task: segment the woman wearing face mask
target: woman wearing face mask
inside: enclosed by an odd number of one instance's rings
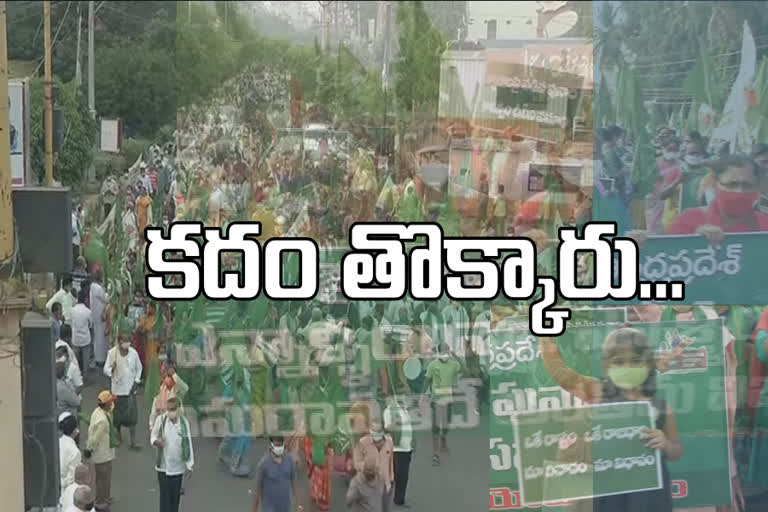
[[[643,333],[632,328],[621,328],[609,334],[604,342],[602,358],[602,370],[606,378],[601,379],[582,375],[566,366],[555,340],[551,338],[540,338],[543,361],[547,370],[563,389],[586,402],[592,404],[632,401],[649,401],[655,413],[655,429],[645,429],[641,438],[646,441],[645,446],[653,450],[660,450],[662,455],[663,488],[658,490],[620,494],[595,498],[593,512],[638,511],[671,512],[673,508],[667,460],[674,461],[680,459],[683,453],[673,411],[663,399],[656,397],[656,372],[655,355]]]
[[[713,169],[716,180],[714,200],[708,207],[685,209],[666,231],[667,234],[702,234],[715,244],[720,244],[724,233],[768,231],[768,215],[755,211],[755,205],[759,198],[759,176],[757,166],[750,158],[739,155],[732,155],[715,163]]]
[[[663,233],[665,221],[668,222],[675,218],[679,212],[679,187],[682,180],[681,164],[679,158],[679,142],[675,139],[668,139],[664,142],[662,155],[657,159],[657,163],[660,179],[651,193],[646,197],[646,225],[649,233],[655,235]]]
[[[699,139],[695,139],[686,143],[686,151],[681,168],[685,185],[683,188],[680,200],[680,208],[683,210],[694,207],[706,205],[704,194],[705,185],[703,185],[709,172],[709,164],[707,161],[706,147],[703,141]]]
[[[722,242],[725,233],[755,232],[768,231],[768,216],[755,210],[755,205],[759,197],[759,178],[755,163],[747,157],[739,155],[733,155],[715,163],[713,169],[717,180],[714,201],[709,206],[684,210],[666,230],[664,234],[675,235],[697,234],[707,237],[711,244],[717,246]],[[627,234],[639,243],[645,241],[646,232],[636,231]]]

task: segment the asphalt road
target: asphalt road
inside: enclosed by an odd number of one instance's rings
[[[442,456],[443,461],[441,467],[431,467],[431,443],[428,435],[417,436],[406,500],[412,512],[435,511],[468,511],[488,510],[488,430],[487,415],[483,415],[475,432],[460,432],[449,434],[449,453]],[[195,457],[195,469],[186,487],[186,493],[181,502],[181,512],[223,512],[252,510],[252,501],[249,492],[252,480],[234,477],[217,461],[217,439],[195,438],[193,442]],[[127,449],[127,431],[123,435],[126,443],[118,449],[117,458],[113,466],[113,512],[150,512],[158,510],[158,495],[156,475],[154,470],[155,452],[149,445],[147,421],[140,406],[139,441],[143,448],[139,453]],[[91,373],[91,384],[84,392],[83,408],[89,415],[95,403],[98,391],[107,387],[107,379]],[[332,484],[332,511],[346,511],[344,501],[346,483],[341,477],[334,476]],[[305,467],[300,464],[300,499],[308,512],[315,510],[309,503]],[[255,439],[252,446],[251,460],[254,467],[266,450],[267,442],[262,439]],[[139,405],[144,404],[143,397],[138,396]]]

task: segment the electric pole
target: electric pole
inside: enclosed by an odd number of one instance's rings
[[[0,261],[5,262],[13,256],[14,242],[14,234],[11,193],[12,181],[12,174],[10,158],[10,135],[0,137]],[[10,134],[9,121],[8,59],[7,55],[6,8],[6,1],[0,1],[0,133]]]
[[[88,4],[88,87],[88,103],[90,115],[94,119],[96,118],[95,99],[94,70],[94,63],[95,59],[94,52],[94,4],[93,0],[90,0]]]
[[[49,187],[53,185],[53,88],[52,65],[51,21],[51,4],[50,0],[44,0],[44,46],[45,54],[44,58],[45,114],[45,184]]]
[[[76,83],[78,87],[78,93],[80,87],[82,84],[82,77],[80,56],[81,54],[81,27],[82,23],[81,16],[81,11],[80,2],[77,2],[77,16],[78,24],[77,28],[76,45],[76,69],[75,71]]]
[[[328,9],[330,2],[327,0],[323,1],[319,1],[321,8],[321,49],[324,54],[327,50],[328,46],[329,33],[328,35],[329,27],[329,22],[328,17],[329,13]]]

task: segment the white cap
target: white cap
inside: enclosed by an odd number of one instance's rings
[[[60,423],[67,418],[73,415],[71,414],[73,413],[66,411],[60,414],[58,418],[58,422]]]

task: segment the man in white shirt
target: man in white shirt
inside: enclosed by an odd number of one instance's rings
[[[75,476],[76,468],[82,463],[82,456],[78,447],[79,433],[78,422],[77,417],[69,412],[64,412],[59,415],[59,428],[62,434],[59,439],[60,489],[64,489],[71,484],[75,482]]]
[[[119,440],[121,436],[121,427],[128,427],[130,435],[130,448],[136,450],[141,448],[136,442],[135,429],[138,419],[138,412],[136,400],[136,390],[141,380],[143,368],[136,350],[132,348],[126,332],[122,328],[118,346],[108,351],[104,367],[104,374],[111,379],[111,392],[115,396],[114,425]]]
[[[383,413],[384,430],[391,435],[394,443],[393,454],[394,480],[394,505],[405,506],[405,497],[408,483],[409,471],[413,449],[413,431],[409,414],[401,398],[391,397],[388,405]]]
[[[77,489],[84,486],[88,487],[91,485],[90,470],[88,466],[84,464],[79,464],[75,470],[73,482],[67,486],[62,488],[59,504],[59,509],[63,512],[70,510],[74,505],[74,494]]]
[[[94,494],[89,486],[81,486],[75,490],[73,497],[73,504],[64,512],[92,512],[94,509]]]
[[[105,333],[106,324],[105,321],[105,311],[107,302],[107,298],[105,290],[102,284],[102,274],[101,270],[96,270],[93,276],[93,280],[90,287],[90,308],[92,312],[94,360],[97,366],[103,366],[106,358],[108,348]]]
[[[77,303],[72,309],[71,316],[72,338],[72,347],[75,352],[80,368],[86,374],[85,379],[87,382],[87,371],[90,365],[92,350],[91,327],[92,329],[92,312],[85,304],[88,297],[88,290],[82,290],[78,297]]]
[[[67,364],[66,375],[69,380],[75,387],[78,392],[83,388],[83,381],[81,372],[74,350],[70,347],[71,339],[71,328],[65,325],[62,329],[61,334],[61,339],[57,340],[55,345],[56,357],[57,359],[63,356],[67,357]]]
[[[55,303],[61,304],[63,318],[65,324],[70,324],[71,320],[71,311],[73,306],[72,283],[72,278],[69,276],[65,276],[62,281],[62,286],[49,300],[46,304],[46,309],[53,314],[52,308]]]
[[[157,417],[151,432],[151,444],[157,448],[156,468],[159,486],[160,512],[178,512],[181,495],[183,491],[183,476],[194,469],[194,454],[191,439],[189,421],[181,414],[177,398],[169,398],[167,402],[167,408],[165,413]]]
[[[102,201],[104,209],[104,219],[108,216],[112,207],[114,204],[119,191],[117,181],[113,175],[109,175],[104,182],[101,189]]]

